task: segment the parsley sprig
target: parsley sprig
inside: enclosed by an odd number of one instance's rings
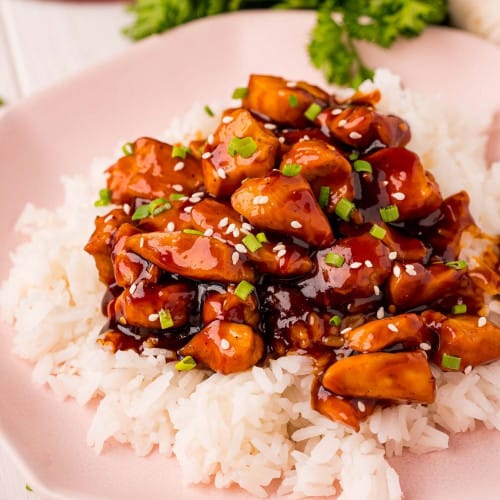
[[[139,40],[155,33],[159,33],[192,20],[221,13],[253,8],[270,7],[284,9],[312,9],[317,11],[317,22],[312,32],[308,50],[312,63],[324,73],[326,79],[332,83],[357,87],[363,80],[372,77],[373,72],[362,60],[355,45],[356,40],[365,40],[387,48],[399,37],[414,37],[419,35],[428,24],[438,24],[443,22],[448,14],[446,0],[284,0],[280,1],[236,0],[136,0],[128,8],[136,16],[133,24],[123,30],[126,35],[135,40]]]

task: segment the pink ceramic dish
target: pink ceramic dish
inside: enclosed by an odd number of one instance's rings
[[[0,121],[0,159],[2,171],[0,232],[2,243],[0,279],[6,278],[9,266],[8,253],[18,240],[11,229],[25,202],[30,201],[43,206],[55,206],[61,201],[59,175],[85,172],[92,157],[110,153],[120,139],[161,133],[171,118],[185,112],[194,100],[202,103],[226,98],[234,87],[245,83],[249,72],[271,73],[323,84],[321,76],[308,62],[305,45],[315,17],[309,12],[266,12],[227,15],[199,21],[137,45],[119,57],[23,102],[9,111]],[[0,438],[33,487],[41,496],[56,499],[143,499],[178,498],[189,500],[205,498],[249,498],[238,490],[220,491],[207,487],[183,488],[175,460],[167,460],[155,454],[147,458],[138,458],[125,446],[108,446],[99,458],[84,442],[93,409],[79,407],[72,402],[59,403],[48,389],[42,390],[31,384],[31,366],[13,356],[10,351],[12,330],[3,324],[1,328],[2,348],[0,352]],[[385,66],[401,74],[407,87],[429,94],[439,93],[454,105],[467,109],[500,110],[500,95],[498,91],[500,50],[476,38],[453,30],[433,28],[416,40],[401,42],[389,51],[363,45],[363,52],[370,65]],[[500,433],[477,431],[452,438],[450,451],[421,456],[405,456],[392,461],[399,472],[407,499],[481,498],[490,499],[499,497]]]

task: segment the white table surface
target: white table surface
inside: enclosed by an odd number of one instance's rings
[[[120,29],[130,23],[130,17],[125,11],[123,2],[77,2],[65,0],[56,1],[36,0],[0,0],[0,97],[9,104],[13,103],[40,90],[65,77],[106,59],[129,46],[131,42],[121,35]],[[19,472],[4,451],[0,449],[0,500],[41,500],[37,494],[26,490],[27,480]]]

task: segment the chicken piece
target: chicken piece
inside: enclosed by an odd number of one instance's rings
[[[182,186],[181,191],[188,195],[198,190],[202,183],[203,179],[199,160],[183,150],[182,157],[173,157],[174,149],[171,145],[149,138],[140,138],[135,141],[132,148],[132,154],[121,158],[113,165],[107,169],[109,176],[107,184],[112,193],[111,198],[114,203],[121,204],[127,203],[132,204],[134,198],[144,198],[150,200],[166,197],[170,194],[177,191],[172,186]]]
[[[162,210],[158,214],[143,218],[137,221],[137,223],[141,230],[148,232],[159,231],[164,232],[181,231],[185,229],[194,227],[189,207],[193,206],[191,202],[187,199],[169,201],[167,206],[171,206],[166,210]],[[193,199],[199,199],[196,195]],[[186,207],[188,210],[186,213]]]
[[[147,328],[162,328],[160,318],[160,311],[170,315],[173,323],[172,328],[180,327],[188,323],[192,309],[196,307],[196,289],[184,283],[177,283],[166,285],[145,284],[141,281],[132,293],[130,288],[125,289],[114,303],[115,317],[120,323]]]
[[[366,354],[361,354],[338,360],[327,369],[323,376],[322,383],[327,389],[336,394],[351,397],[380,399],[392,401],[403,401],[427,403],[432,403],[435,399],[435,381],[433,377],[425,354],[421,351],[409,352],[388,353],[382,352]]]
[[[320,304],[328,306],[348,302],[354,298],[365,298],[373,295],[375,286],[380,287],[390,275],[391,269],[391,262],[389,258],[389,250],[381,241],[367,234],[342,239],[337,244],[325,249],[318,251],[315,257],[316,270],[313,276],[298,283],[304,295]],[[344,261],[338,266],[330,262],[332,256],[341,256],[336,258]]]
[[[254,294],[249,294],[245,300],[234,294],[235,286],[230,284],[226,291],[221,292],[213,291],[208,292],[204,299],[202,311],[202,320],[205,325],[216,319],[238,323],[245,323],[249,325],[253,328],[257,328],[260,320],[257,301]]]
[[[304,140],[293,145],[289,151],[284,155],[279,169],[283,172],[287,164],[298,164],[302,167],[300,172],[310,184],[316,198],[319,198],[322,187],[329,187],[329,192],[328,203],[325,210],[329,213],[333,213],[338,202],[343,198],[350,200],[354,199],[354,183],[351,166],[344,156],[332,146],[321,140]]]
[[[429,350],[432,346],[431,341],[431,333],[421,318],[415,314],[410,313],[368,322],[345,333],[344,336],[347,348],[362,352],[375,352],[400,343],[405,349],[412,349],[420,347],[425,350]]]
[[[241,102],[243,107],[278,124],[295,128],[304,128],[309,122],[304,114],[311,104],[315,103],[325,108],[330,100],[330,96],[320,88],[301,81],[295,82],[288,82],[280,77],[254,74],[249,77],[247,97]]]
[[[128,222],[131,218],[120,208],[112,209],[107,215],[95,217],[95,229],[84,249],[88,253],[94,258],[99,275],[100,281],[107,285],[112,284],[115,280],[112,261],[111,260],[111,254],[115,239],[115,235],[120,226],[124,223]]]
[[[367,148],[376,140],[389,147],[401,147],[406,145],[411,137],[409,126],[404,120],[396,116],[379,114],[370,106],[353,105],[346,108],[338,107],[325,109],[317,116],[316,121],[321,128],[322,132],[331,137],[358,150],[363,150]]]
[[[374,107],[380,100],[382,96],[380,90],[375,89],[367,93],[358,90],[350,96],[344,99],[334,96],[334,100],[339,104],[346,108],[348,104],[349,105],[358,105],[369,106]]]
[[[377,403],[372,400],[356,401],[350,400],[338,395],[333,394],[320,385],[313,394],[311,402],[313,409],[334,421],[340,422],[352,428],[357,432],[359,431],[361,422],[365,420],[373,411]]]
[[[433,361],[443,370],[447,371],[454,369],[443,365],[443,355],[453,356],[461,360],[456,370],[463,370],[469,366],[476,366],[493,361],[500,358],[500,328],[485,318],[469,315],[457,315],[449,318],[438,312],[429,310],[422,313],[422,317],[429,327],[439,334],[439,347],[433,357]]]
[[[419,218],[426,216],[441,206],[442,200],[439,187],[430,173],[425,171],[418,156],[414,153],[404,148],[391,148],[380,150],[363,158],[372,166],[373,175],[368,178],[360,177],[363,194],[358,206],[367,210],[366,220],[379,221],[380,217],[377,209],[391,205],[397,206],[399,214],[397,221]]]
[[[288,235],[297,237],[316,247],[323,247],[332,243],[334,238],[329,222],[320,207],[309,185],[303,176],[299,175],[290,177],[285,176],[279,172],[273,172],[266,177],[247,180],[242,186],[233,193],[231,200],[233,208],[258,228],[274,230]]]
[[[125,287],[131,286],[134,282],[145,280],[149,282],[157,282],[161,273],[160,269],[156,266],[135,254],[124,250],[125,243],[128,237],[138,234],[141,234],[140,230],[131,224],[126,223],[121,225],[116,233],[114,246],[112,252],[112,258],[114,275],[114,279],[118,286]]]
[[[416,238],[410,237],[393,228],[387,224],[380,222],[379,225],[384,228],[386,232],[384,237],[382,240],[391,252],[396,252],[398,261],[419,262],[426,263],[430,255],[431,251],[422,241]]]
[[[265,176],[273,169],[280,146],[278,139],[272,132],[268,130],[246,110],[239,108],[238,109],[226,111],[221,123],[213,134],[214,140],[205,146],[202,162],[203,177],[206,190],[212,195],[218,197],[229,197],[237,187],[238,188],[243,180],[249,177],[258,177]],[[232,149],[240,138],[250,141],[250,150],[244,152]]]
[[[390,301],[400,309],[410,309],[421,305],[430,304],[439,299],[451,294],[457,293],[462,286],[462,280],[468,282],[467,273],[467,269],[458,269],[442,264],[433,264],[426,267],[419,263],[405,264],[396,263],[388,282],[387,290]]]
[[[180,232],[164,233],[156,232],[132,236],[125,241],[125,249],[135,253],[170,273],[177,273],[185,277],[203,280],[210,280],[224,282],[237,282],[243,280],[253,282],[255,277],[252,268],[247,264],[239,260],[235,264],[232,259],[233,248],[217,239]]]
[[[248,325],[228,321],[214,320],[194,336],[179,352],[181,356],[192,356],[196,361],[204,364],[214,371],[225,374],[243,371],[253,366],[260,360],[264,353],[264,343],[261,337]]]

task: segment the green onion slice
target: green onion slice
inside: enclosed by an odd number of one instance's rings
[[[298,106],[298,99],[296,95],[292,94],[288,96],[288,99],[289,105],[294,108]]]
[[[355,160],[353,164],[354,170],[358,172],[363,172],[372,173],[372,167],[370,163],[364,160]]]
[[[238,87],[233,91],[232,98],[235,99],[243,99],[246,97],[247,97],[249,90],[247,87]]]
[[[457,357],[443,353],[441,364],[444,368],[447,368],[453,370],[458,370],[460,369],[461,361],[462,361],[460,357]]]
[[[354,161],[358,159],[359,157],[359,152],[355,151],[354,151],[348,156],[349,160]]]
[[[138,207],[137,208],[132,216],[132,220],[134,221],[143,219],[150,216],[149,204],[145,204]]]
[[[252,156],[256,152],[257,148],[257,144],[252,137],[246,137],[240,138],[235,136],[231,140],[228,146],[228,152],[233,158],[237,153],[243,158],[248,158]]]
[[[196,367],[197,364],[195,360],[190,356],[185,356],[184,358],[178,361],[175,365],[175,369],[179,371],[189,371]]]
[[[267,237],[266,236],[264,232],[259,232],[261,233],[257,233],[256,236],[257,240],[261,243],[268,243]]]
[[[173,201],[178,201],[186,199],[187,197],[185,194],[181,193],[172,193],[170,196],[170,200]]]
[[[457,270],[461,270],[467,267],[467,262],[463,260],[460,260],[456,261],[452,261],[446,262],[446,266],[451,267]]]
[[[304,116],[310,120],[310,121],[314,121],[315,119],[322,110],[322,108],[319,104],[315,103],[312,103],[307,109],[304,113]]]
[[[330,196],[330,187],[326,186],[321,186],[318,201],[321,208],[325,208],[328,205]]]
[[[160,320],[160,324],[162,329],[166,329],[170,328],[174,326],[174,322],[170,312],[168,309],[161,309],[158,313],[159,318]]]
[[[369,234],[376,238],[377,239],[381,240],[385,237],[386,233],[386,230],[380,226],[376,224],[373,224],[369,232]]]
[[[185,159],[186,155],[189,150],[190,149],[184,146],[173,146],[172,149],[171,157],[174,158],[178,158]]]
[[[350,219],[350,215],[355,208],[355,204],[345,198],[341,198],[336,207],[335,210],[336,215],[345,221],[349,221]]]
[[[133,221],[142,219],[151,216],[156,216],[165,211],[170,209],[171,205],[166,198],[159,198],[152,201],[148,204],[142,205],[137,208],[132,216]]]
[[[341,319],[339,315],[333,315],[329,320],[329,324],[333,326],[339,326],[341,323]]]
[[[332,252],[328,252],[325,257],[325,263],[332,266],[336,267],[340,267],[344,264],[345,260],[345,258],[341,255],[337,253]]]
[[[100,190],[99,191],[99,199],[94,202],[94,206],[96,207],[101,206],[107,206],[110,204],[111,200],[111,192],[108,188],[104,188]]]
[[[216,116],[215,115],[212,109],[207,105],[205,105],[204,108],[204,110],[208,116],[212,117]]]
[[[204,232],[199,230],[188,228],[184,229],[183,228],[183,233],[188,234],[202,236],[204,236]]]
[[[27,483],[26,482],[25,489],[30,492],[32,492],[33,491],[29,484]]]
[[[467,312],[467,305],[465,304],[457,304],[452,307],[452,313],[455,314],[463,314]]]
[[[253,234],[249,233],[242,240],[243,244],[247,247],[249,251],[254,252],[261,248],[262,246],[261,242],[256,238]]]
[[[242,280],[237,286],[234,292],[235,295],[242,300],[246,300],[248,296],[252,293],[255,288],[253,285],[245,280]]]
[[[131,156],[134,152],[134,144],[130,142],[126,142],[122,147],[122,152],[127,156]]]
[[[292,177],[297,175],[301,172],[302,168],[302,165],[294,163],[289,163],[284,165],[282,172],[283,175]]]
[[[398,220],[399,216],[399,211],[397,206],[395,205],[388,205],[387,207],[383,207],[379,209],[380,216],[383,221],[388,223],[393,222]]]

